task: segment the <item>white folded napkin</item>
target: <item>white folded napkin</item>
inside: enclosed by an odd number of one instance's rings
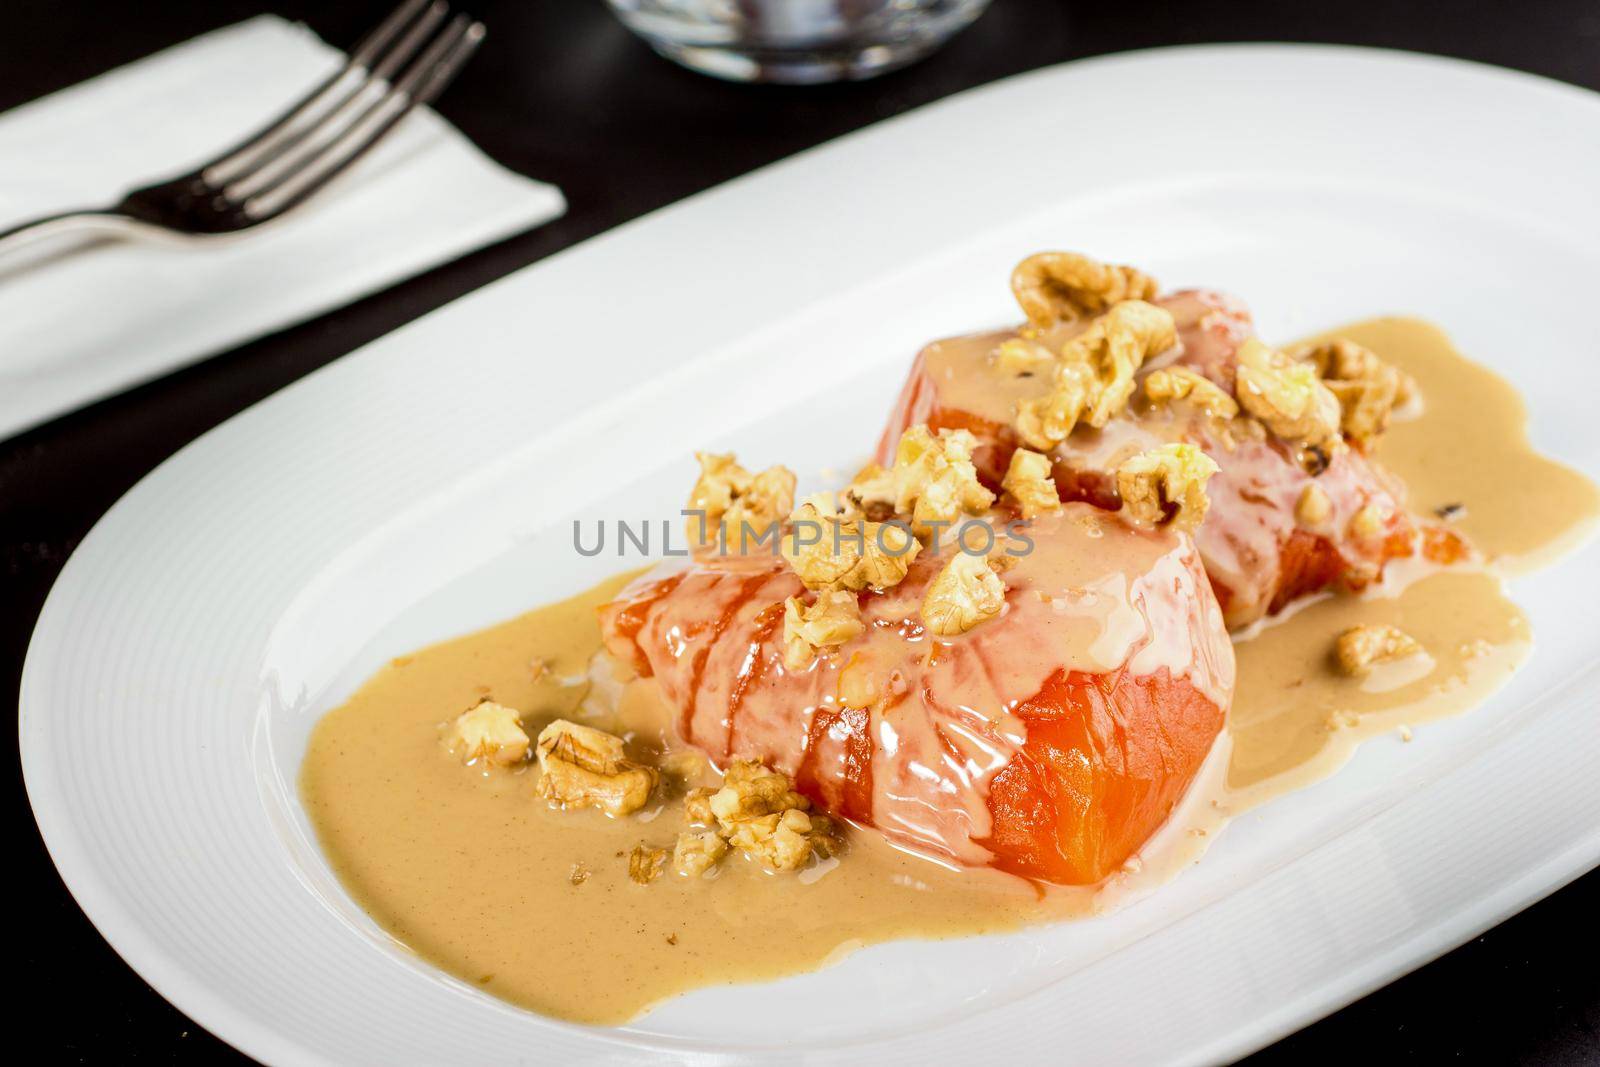
[[[565,209],[559,190],[503,170],[431,110],[419,109],[336,184],[276,224],[222,244],[200,247],[125,241],[51,258],[38,245],[0,255],[0,439],[74,407],[345,303],[480,246],[554,218]],[[71,208],[108,205],[129,189],[194,168],[280,113],[344,60],[304,27],[266,16],[214,32],[0,116],[0,228],[33,216]]]

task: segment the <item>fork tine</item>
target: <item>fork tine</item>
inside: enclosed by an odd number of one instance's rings
[[[367,80],[370,85],[375,81],[388,83],[412,57],[437,27],[448,11],[450,5],[444,0],[435,0],[428,7],[421,18],[409,30],[399,44],[371,69],[371,76]]]
[[[400,4],[356,45],[341,68],[276,119],[202,168],[200,177],[207,185],[218,186],[235,178],[273,149],[305,122],[308,116],[319,109],[353,73],[365,71],[375,59],[385,51],[392,40],[429,0],[403,0]]]
[[[271,186],[321,152],[324,146],[334,140],[349,123],[349,116],[364,103],[369,103],[388,89],[391,79],[418,51],[444,18],[448,10],[447,0],[423,0],[428,5],[394,45],[379,57],[371,56],[365,66],[365,76],[355,88],[311,122],[279,139],[268,154],[258,153],[254,162],[229,178],[220,191],[226,200],[238,203]]]
[[[304,159],[300,168],[246,200],[242,206],[246,215],[258,221],[280,214],[306,199],[382,140],[412,110],[433,100],[450,82],[479,45],[485,33],[485,25],[458,14],[392,88],[315,155]]]

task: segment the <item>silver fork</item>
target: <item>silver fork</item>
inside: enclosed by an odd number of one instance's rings
[[[203,237],[236,233],[280,217],[311,197],[378,143],[415,107],[429,103],[444,89],[481,42],[485,26],[461,13],[442,27],[450,7],[445,0],[405,0],[355,47],[342,69],[253,136],[194,171],[129,192],[113,207],[57,213],[0,231],[0,249],[46,236],[79,229],[113,233],[161,233],[183,237]]]

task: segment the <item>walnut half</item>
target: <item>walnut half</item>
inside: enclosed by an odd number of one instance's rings
[[[1246,340],[1238,350],[1234,395],[1245,411],[1261,421],[1272,434],[1302,450],[1302,464],[1319,473],[1340,443],[1341,408],[1339,400],[1320,379],[1313,364],[1297,361],[1253,338]]]
[[[1348,439],[1363,450],[1370,450],[1388,426],[1393,408],[1412,391],[1413,385],[1405,375],[1368,349],[1347,339],[1341,338],[1309,350],[1300,356],[1315,367],[1326,385],[1339,401],[1341,412],[1341,430]]]
[[[1160,287],[1154,279],[1131,267],[1105,264],[1080,254],[1065,252],[1042,252],[1027,257],[1013,269],[1011,287],[1018,304],[1034,327],[1045,328],[1059,320],[1069,320],[1096,314],[1121,301],[1131,299],[1147,300],[1155,297]]]
[[[603,731],[564,720],[555,720],[540,733],[537,742],[537,757],[542,773],[536,789],[539,796],[563,807],[596,807],[613,816],[627,815],[644,807],[657,781],[656,770],[625,760],[622,739]]]
[[[1209,456],[1193,445],[1180,443],[1166,445],[1140,453],[1123,462],[1117,470],[1117,482],[1122,501],[1122,512],[1134,525],[1150,527],[1169,525],[1185,530],[1197,529],[1207,512],[1209,501],[1205,491],[1207,480],[1220,469]]]
[[[1098,429],[1123,410],[1134,389],[1134,376],[1146,359],[1176,344],[1175,322],[1169,311],[1140,300],[1127,300],[1115,305],[1085,330],[1064,345],[1054,373],[1054,381],[1050,393],[1018,404],[1015,427],[1020,437],[1032,448],[1047,452],[1067,438],[1080,421]]]

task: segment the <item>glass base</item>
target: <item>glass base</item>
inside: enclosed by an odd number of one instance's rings
[[[690,69],[725,80],[787,84],[815,84],[872,78],[915,62],[939,47],[942,41],[907,42],[894,45],[876,44],[849,51],[803,51],[684,46],[662,41],[648,41],[657,53]]]
[[[620,19],[661,55],[695,71],[727,80],[789,84],[815,84],[875,77],[922,59],[970,24],[984,11],[990,0],[891,0],[887,3],[862,2],[834,7],[830,0],[761,0],[745,9],[767,14],[766,20],[752,20],[683,0],[610,0]],[[792,4],[782,25],[772,14],[781,4]]]

